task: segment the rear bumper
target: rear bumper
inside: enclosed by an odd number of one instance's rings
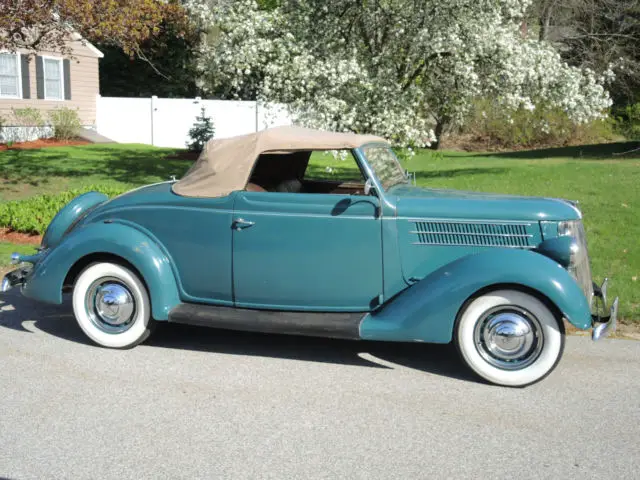
[[[32,265],[26,265],[8,273],[4,276],[0,285],[0,292],[4,293],[10,290],[15,287],[20,286],[24,284],[27,278],[33,269]]]
[[[593,328],[592,335],[592,339],[596,341],[607,336],[615,331],[616,327],[619,299],[616,297],[610,306],[608,306],[607,297],[607,289],[608,279],[605,279],[601,286],[594,285],[594,289],[593,293],[595,313],[592,313],[592,324]]]

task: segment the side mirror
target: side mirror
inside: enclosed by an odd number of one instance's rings
[[[373,183],[371,179],[367,179],[364,186],[364,195],[367,196],[371,194],[373,192],[375,195],[375,189]]]

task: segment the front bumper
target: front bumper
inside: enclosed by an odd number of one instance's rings
[[[607,301],[607,289],[608,279],[605,278],[603,284],[599,287],[594,284],[593,289],[593,294],[595,313],[592,313],[592,322],[593,328],[592,335],[592,339],[596,341],[607,336],[615,331],[616,326],[619,300],[617,296],[609,308]]]
[[[31,265],[26,265],[19,268],[8,273],[4,276],[0,285],[0,292],[3,293],[8,291],[17,286],[23,285],[31,272],[33,268]]]

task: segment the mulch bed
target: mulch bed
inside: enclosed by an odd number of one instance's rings
[[[32,235],[18,232],[11,230],[7,228],[0,228],[0,242],[5,242],[17,244],[30,245],[39,246],[42,240],[42,235]]]
[[[6,144],[0,144],[0,151],[11,150],[15,150],[38,149],[50,147],[71,146],[87,145],[91,143],[85,140],[77,139],[66,141],[62,141],[51,138],[49,139],[42,139],[26,142],[18,142],[14,143],[9,146]]]

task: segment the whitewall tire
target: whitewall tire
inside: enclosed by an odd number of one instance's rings
[[[500,290],[487,293],[476,298],[469,302],[459,316],[455,333],[455,342],[463,360],[473,371],[486,380],[497,385],[520,387],[534,383],[542,379],[556,367],[562,355],[564,347],[564,334],[561,319],[541,301],[534,296],[517,290]]]
[[[88,337],[99,345],[111,348],[130,348],[146,340],[150,334],[152,325],[150,302],[146,288],[139,277],[129,269],[115,263],[96,263],[86,268],[78,277],[73,290],[73,308],[76,319],[81,328]]]

